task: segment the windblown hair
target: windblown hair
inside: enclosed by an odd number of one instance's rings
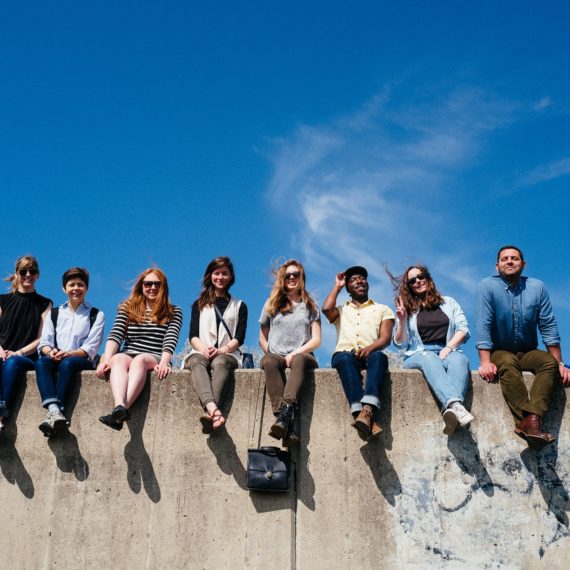
[[[417,264],[408,267],[400,276],[394,276],[385,265],[386,272],[394,288],[395,295],[400,297],[403,305],[407,313],[410,314],[417,312],[421,309],[433,310],[443,303],[443,299],[436,287],[427,267],[423,265]],[[408,282],[408,274],[411,269],[416,269],[426,275],[427,285],[427,290],[425,295],[417,296]]]
[[[316,303],[306,289],[306,277],[303,265],[298,261],[294,259],[289,259],[273,270],[275,281],[266,305],[266,312],[273,317],[278,312],[285,314],[293,311],[293,305],[286,290],[285,283],[285,275],[287,267],[293,265],[299,268],[300,276],[300,291],[301,299],[305,304],[310,314],[318,314],[318,308]]]
[[[128,298],[119,305],[119,310],[124,311],[127,315],[127,321],[139,324],[143,323],[145,319],[146,307],[146,301],[143,292],[143,282],[149,274],[154,273],[158,276],[161,282],[157,300],[152,308],[151,319],[154,323],[161,324],[166,324],[171,321],[174,315],[174,308],[170,301],[168,285],[166,276],[163,271],[157,268],[148,268],[138,276],[130,294]]]
[[[202,283],[202,290],[198,300],[198,306],[199,310],[203,310],[205,307],[214,305],[216,299],[215,288],[212,282],[212,274],[215,270],[224,267],[228,267],[230,274],[230,279],[226,288],[225,293],[226,297],[229,297],[228,291],[235,282],[235,274],[232,262],[228,256],[220,256],[213,259],[208,265],[205,271]]]
[[[38,270],[39,275],[39,267],[37,259],[33,256],[29,255],[25,255],[20,257],[16,260],[14,272],[12,274],[5,278],[5,281],[12,283],[10,289],[12,293],[17,291],[20,284],[20,277],[18,271],[22,269],[34,269]]]

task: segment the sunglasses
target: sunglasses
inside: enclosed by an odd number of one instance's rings
[[[23,277],[27,275],[28,274],[34,276],[38,274],[39,273],[38,269],[32,269],[22,269],[18,270],[18,274]]]
[[[299,271],[297,271],[293,272],[285,273],[285,280],[290,280],[288,279],[293,278],[298,279],[299,278],[301,274]]]
[[[162,282],[160,281],[143,281],[142,285],[143,285],[144,288],[148,288],[149,289],[153,287],[157,288],[155,289],[160,289]]]
[[[407,283],[409,286],[413,286],[418,280],[423,280],[427,279],[427,275],[423,273],[421,273],[409,279],[408,279]]]

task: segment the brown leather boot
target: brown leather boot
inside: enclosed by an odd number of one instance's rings
[[[368,437],[369,441],[383,432],[383,429],[380,424],[375,421],[372,421],[371,429],[370,434]]]
[[[536,449],[540,449],[549,444],[555,441],[556,438],[551,434],[543,431],[542,422],[542,418],[536,414],[528,413],[523,419],[515,428],[515,433],[520,437],[524,439],[528,442],[529,446]]]
[[[373,414],[372,409],[368,406],[364,406],[356,418],[352,426],[357,429],[362,436],[366,438],[370,435],[371,431],[372,420]]]

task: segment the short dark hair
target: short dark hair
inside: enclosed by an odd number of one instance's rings
[[[504,250],[508,249],[512,249],[516,250],[519,254],[521,258],[521,261],[524,261],[524,256],[522,250],[516,246],[512,245],[505,245],[498,250],[497,255],[497,263],[500,259],[500,255]]]
[[[63,273],[62,278],[62,284],[65,289],[66,284],[73,279],[79,279],[83,281],[88,288],[89,284],[89,273],[87,269],[78,267],[72,267]]]

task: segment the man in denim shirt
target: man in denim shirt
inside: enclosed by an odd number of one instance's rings
[[[564,385],[570,384],[570,370],[565,368],[560,349],[560,337],[548,294],[542,281],[521,276],[526,264],[521,249],[508,244],[498,251],[496,267],[499,275],[484,279],[479,286],[477,309],[477,344],[480,360],[479,375],[489,383],[498,378],[504,396],[516,422],[515,433],[527,441],[531,447],[540,448],[556,440],[553,436],[542,429],[542,418],[548,409],[552,389],[556,380],[560,379]],[[532,371],[535,376],[529,395],[522,376],[523,370]],[[538,350],[537,326],[547,351]]]

